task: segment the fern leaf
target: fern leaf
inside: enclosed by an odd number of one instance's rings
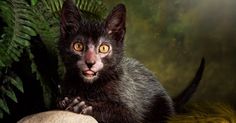
[[[32,63],[31,64],[32,73],[36,74],[36,77],[38,81],[39,79],[43,92],[44,104],[45,102],[46,107],[50,107],[49,106],[51,103],[52,93],[50,88],[43,77],[41,75],[37,68],[37,64],[36,66],[34,59],[34,55],[31,53],[30,49],[27,49],[27,51],[29,55],[29,57]]]
[[[1,98],[0,99],[0,108],[8,114],[10,114],[9,108],[8,107],[6,101]]]
[[[4,67],[5,65],[0,59],[0,68]]]
[[[36,33],[33,28],[28,26],[24,26],[23,24],[26,24],[24,22],[20,24],[23,25],[19,28],[22,30],[22,34],[23,33],[28,36],[21,37],[21,38],[28,39],[28,40],[31,38],[24,38],[27,37],[32,36],[36,36]],[[23,35],[18,35],[19,37]],[[19,31],[19,33],[20,33],[20,32]],[[26,42],[27,42],[27,41],[26,40]]]
[[[3,87],[1,88],[1,92],[3,92],[3,94],[4,94],[10,98],[12,100],[17,103],[17,99],[15,94],[13,90],[9,87],[7,88],[9,89],[7,89]]]
[[[10,83],[15,87],[21,92],[23,93],[24,91],[23,87],[23,83],[19,77],[17,76],[13,77],[15,78],[11,77],[6,78],[9,79]]]
[[[29,41],[31,36],[35,36],[36,34],[35,30],[34,29],[35,25],[32,20],[33,13],[31,13],[31,9],[29,5],[23,0],[8,0],[4,1],[0,1],[0,15],[3,20],[6,24],[7,25],[4,29],[4,36],[1,37],[0,48],[1,48],[0,53],[1,56],[0,61],[0,69],[4,67],[10,67],[13,62],[18,61],[19,61],[19,57],[21,56],[23,49],[28,48],[30,44]]]
[[[58,19],[52,14],[50,10],[46,8],[43,2],[39,1],[38,2],[36,6],[34,6],[33,10],[35,14],[34,19],[37,24],[37,26],[36,30],[45,46],[47,47],[48,51],[52,53],[52,54],[56,54],[57,50],[56,42],[58,41],[59,33],[59,19]]]
[[[16,87],[16,88],[22,92],[23,92],[23,86],[21,81],[19,77],[9,68],[5,68],[0,71],[0,95],[1,93],[0,102],[0,113],[4,113],[2,111],[6,112],[6,113],[10,114],[9,108],[8,108],[7,104],[9,100],[5,100],[6,98],[7,97],[16,103],[17,103],[17,98],[15,94],[15,89],[12,89]],[[4,114],[0,114],[1,115],[3,115]],[[0,117],[1,119],[1,116]]]
[[[31,0],[31,5],[35,6],[34,5],[36,4],[38,0]]]
[[[3,113],[0,109],[0,119],[4,118],[3,117]]]
[[[101,0],[76,0],[76,4],[84,14],[87,17],[91,19],[101,19],[99,20],[103,19],[106,11],[106,7],[105,6]]]
[[[82,12],[87,13],[87,15],[88,15],[94,19],[103,19],[106,11],[106,7],[105,6],[101,0],[75,0],[76,6],[79,7]],[[62,7],[63,3],[64,0],[42,0],[45,5],[46,7],[47,5],[47,9],[48,9],[53,13],[55,17],[59,17],[59,13]]]

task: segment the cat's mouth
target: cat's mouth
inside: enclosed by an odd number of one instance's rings
[[[90,80],[94,79],[97,75],[97,72],[95,72],[91,70],[85,70],[87,71],[83,71],[83,74],[86,79]]]

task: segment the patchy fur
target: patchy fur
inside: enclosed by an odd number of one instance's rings
[[[71,0],[66,0],[63,6],[61,17],[61,34],[59,44],[59,49],[61,56],[66,68],[66,72],[64,80],[62,84],[62,90],[63,96],[67,98],[59,102],[59,107],[62,109],[68,110],[79,113],[91,115],[100,123],[151,123],[164,122],[170,115],[174,114],[174,108],[172,100],[159,82],[151,72],[136,60],[124,57],[124,38],[126,29],[125,25],[126,11],[125,6],[122,4],[117,5],[103,22],[97,21],[91,21],[81,17],[79,11]],[[91,77],[89,84],[82,73],[84,69],[89,70],[87,73],[96,73],[94,78]],[[74,42],[78,42],[84,46],[80,51],[71,50],[71,44]],[[99,52],[99,48],[102,43],[106,43],[110,51],[106,54]],[[99,67],[99,70],[93,70],[92,67]],[[93,62],[93,64],[87,64],[88,60]],[[86,67],[81,67],[81,65]]]

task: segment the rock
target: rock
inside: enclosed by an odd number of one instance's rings
[[[86,115],[78,114],[71,112],[65,111],[61,111],[57,110],[59,111],[48,111],[35,114],[27,116],[18,121],[17,123],[98,123],[93,117]]]

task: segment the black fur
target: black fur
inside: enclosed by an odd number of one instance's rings
[[[175,111],[179,112],[180,111],[181,111],[183,107],[188,101],[192,96],[193,94],[196,90],[202,77],[203,72],[205,67],[205,58],[202,58],[201,63],[195,76],[188,86],[187,85],[186,89],[181,92],[178,96],[173,99],[174,103]]]
[[[71,105],[74,99],[79,99],[75,102],[81,103],[83,100],[85,104],[76,108],[81,108],[80,111],[90,106],[92,107],[92,111],[91,115],[100,122],[105,123],[158,123],[166,121],[166,119],[174,113],[174,108],[172,100],[162,86],[150,71],[137,61],[133,59],[124,57],[123,53],[125,30],[126,30],[125,25],[126,10],[124,5],[120,4],[115,7],[104,22],[87,20],[81,17],[81,13],[75,6],[71,0],[66,0],[63,6],[61,17],[61,34],[59,44],[59,49],[61,56],[66,68],[65,78],[62,84],[62,92],[64,96],[69,98],[69,100],[62,100],[63,104],[59,107],[63,109],[68,109],[72,111],[79,112],[78,110],[75,110],[76,105]],[[83,58],[77,54],[73,53],[70,49],[71,43],[75,40],[79,40],[87,45],[89,41],[96,46],[100,37],[104,38],[112,45],[112,53],[111,57],[106,57],[102,59],[103,66],[102,70],[99,71],[98,78],[91,83],[86,83],[79,73],[81,72],[76,63]]]

